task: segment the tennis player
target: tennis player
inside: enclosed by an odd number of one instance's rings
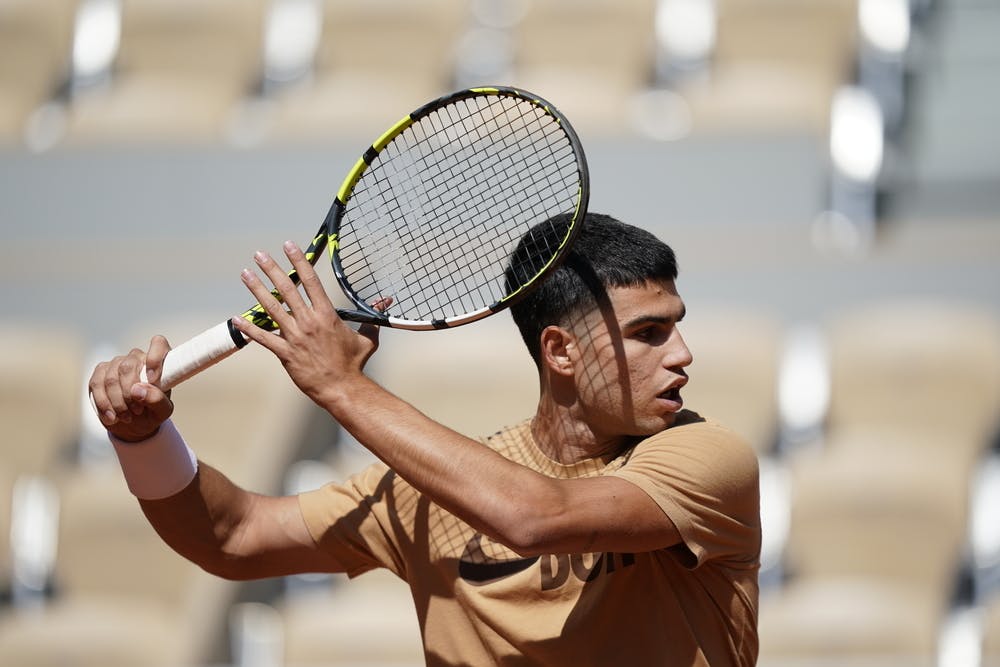
[[[568,260],[511,311],[539,371],[539,402],[535,415],[478,443],[436,423],[368,378],[362,370],[378,345],[375,326],[352,329],[339,319],[311,267],[295,244],[285,244],[286,257],[302,276],[305,296],[294,288],[281,264],[262,252],[256,255],[257,271],[243,271],[243,282],[281,326],[277,336],[236,320],[239,330],[277,355],[293,382],[381,460],[347,480],[296,496],[270,498],[240,488],[196,457],[169,420],[174,405],[156,384],[168,342],[155,336],[147,352],[137,350],[96,366],[89,388],[120,459],[127,482],[154,528],[173,549],[208,571],[227,578],[246,579],[309,572],[344,572],[352,576],[383,566],[405,580],[413,592],[428,665],[455,667],[462,665],[630,665],[748,667],[755,664],[760,536],[757,457],[739,436],[683,407],[681,395],[692,356],[679,331],[686,307],[675,286],[677,272],[673,250],[647,232],[603,215],[589,214]],[[289,308],[287,312],[267,292],[278,288]],[[527,239],[507,270],[516,273]],[[141,365],[146,364],[149,382],[138,382]]]

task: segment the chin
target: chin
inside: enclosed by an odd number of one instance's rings
[[[668,413],[656,417],[641,421],[635,425],[635,436],[646,437],[653,435],[673,426],[677,419],[677,413]]]

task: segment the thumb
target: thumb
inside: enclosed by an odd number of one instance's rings
[[[363,337],[371,341],[373,348],[377,348],[379,343],[379,336],[381,327],[372,323],[365,323],[358,326],[357,333]]]
[[[158,422],[162,422],[171,416],[174,406],[169,396],[169,392],[165,392],[155,385],[148,382],[139,382],[132,386],[130,393],[133,400],[145,407],[151,417]]]
[[[373,350],[378,348],[379,338],[380,327],[372,323],[365,323],[360,325],[357,331],[362,336],[372,342]],[[373,309],[380,313],[384,313],[393,303],[393,298],[390,296],[380,298],[371,304]]]
[[[151,340],[145,361],[145,369],[146,377],[141,379],[150,384],[158,385],[160,384],[164,361],[171,348],[166,338],[160,335],[155,335]]]

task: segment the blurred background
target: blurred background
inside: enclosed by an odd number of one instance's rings
[[[686,405],[736,427],[760,453],[763,529],[761,666],[970,667],[1000,664],[1000,143],[1000,4],[992,0],[97,0],[0,0],[0,424],[0,663],[6,666],[420,665],[418,630],[404,586],[376,572],[349,584],[337,577],[301,577],[240,584],[206,576],[161,545],[125,488],[105,437],[88,412],[83,386],[95,361],[166,333],[175,344],[249,305],[238,275],[258,247],[276,252],[287,237],[305,244],[357,156],[381,130],[430,98],[470,85],[512,84],[547,98],[568,116],[581,135],[591,167],[591,207],[652,230],[676,248],[689,315],[682,329],[695,355]],[[270,355],[250,348],[176,390],[177,421],[200,455],[255,491],[292,492],[345,476],[371,459],[296,393]],[[425,334],[386,331],[371,374],[430,414],[474,437],[530,414],[536,397],[533,369],[506,315],[463,329]]]

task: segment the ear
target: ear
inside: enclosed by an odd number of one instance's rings
[[[541,362],[543,367],[556,374],[570,377],[573,373],[572,357],[575,353],[576,345],[575,339],[570,332],[560,327],[552,325],[545,328],[540,335]]]

